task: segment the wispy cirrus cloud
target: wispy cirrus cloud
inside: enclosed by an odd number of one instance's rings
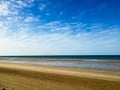
[[[116,25],[110,26],[112,25],[105,25],[100,23],[96,24],[96,23],[89,24],[81,22],[71,22],[55,21],[43,22],[42,19],[31,14],[20,14],[25,12],[22,11],[23,8],[30,7],[34,6],[34,0],[17,0],[19,1],[13,0],[1,0],[0,3],[0,53],[2,55],[23,55],[28,54],[26,55],[41,54],[91,54],[116,54],[120,53],[117,49],[119,48],[120,34],[119,36],[120,31],[120,27]]]
[[[0,16],[5,16],[18,15],[20,13],[21,9],[25,8],[26,7],[30,7],[34,6],[33,2],[36,0],[0,0]]]
[[[114,52],[115,53],[118,46],[116,46],[118,42],[120,37],[118,32],[120,32],[119,27],[107,27],[105,28],[101,27],[101,25],[95,27],[94,25],[92,26],[85,26],[87,25],[76,23],[63,23],[58,21],[41,24],[39,24],[35,27],[30,24],[28,19],[27,23],[23,21],[20,25],[18,21],[14,26],[16,26],[17,27],[15,33],[14,31],[9,31],[10,27],[9,29],[8,27],[2,31],[1,36],[5,36],[3,37],[1,37],[0,41],[2,44],[0,45],[2,52],[1,54],[9,54],[9,52],[5,52],[12,50],[13,53],[20,54],[62,54],[83,54],[81,53],[86,54],[90,53],[93,54],[107,54],[108,51]],[[91,29],[92,32],[87,32],[88,28],[89,27],[89,31]],[[11,32],[12,32],[12,35],[8,34]],[[111,48],[114,48],[114,50],[111,50]],[[103,51],[106,50],[107,50],[107,52]],[[93,28],[95,29],[97,30],[93,30]],[[75,34],[75,30],[76,28],[76,32]],[[103,30],[104,28],[104,32]]]

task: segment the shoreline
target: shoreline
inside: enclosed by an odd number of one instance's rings
[[[2,59],[1,57],[0,62],[1,63],[2,63],[19,64],[17,65],[22,64],[29,65],[27,64],[33,65],[48,66],[62,67],[66,67],[79,68],[83,68],[83,69],[85,68],[92,69],[105,70],[120,71],[120,60],[107,60],[103,61],[105,60],[96,61],[92,60],[94,61],[84,60],[69,60],[53,59],[40,59],[36,58],[38,59],[34,58],[16,58],[18,59],[8,58],[9,59],[4,58]]]
[[[54,59],[38,59],[22,58],[23,59],[17,58],[19,59],[0,59],[0,63],[5,63],[16,64],[21,65],[19,64],[32,65],[49,66],[62,67],[66,67],[79,68],[83,68],[83,69],[85,68],[92,69],[105,70],[120,71],[120,60],[108,60],[98,61],[100,60],[96,61],[88,61],[84,60],[86,61],[82,60],[64,60],[56,59],[58,60]]]

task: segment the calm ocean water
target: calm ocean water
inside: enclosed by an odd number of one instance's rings
[[[47,59],[69,59],[67,60],[71,59],[73,60],[76,59],[80,60],[78,59],[83,60],[120,60],[120,55],[52,55],[46,56],[48,55],[44,56],[46,55],[42,56],[0,56],[0,58],[4,58],[2,57],[7,58],[34,58]]]

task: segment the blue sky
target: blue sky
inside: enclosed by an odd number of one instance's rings
[[[0,0],[0,55],[107,55],[111,54],[113,55],[115,54],[120,55],[120,0]]]

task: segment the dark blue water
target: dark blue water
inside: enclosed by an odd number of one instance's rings
[[[48,59],[72,59],[72,60],[76,59],[85,60],[90,60],[88,59],[93,60],[120,60],[120,55],[44,55],[42,56],[0,56],[0,58],[4,58],[2,57],[7,58],[35,58]]]

